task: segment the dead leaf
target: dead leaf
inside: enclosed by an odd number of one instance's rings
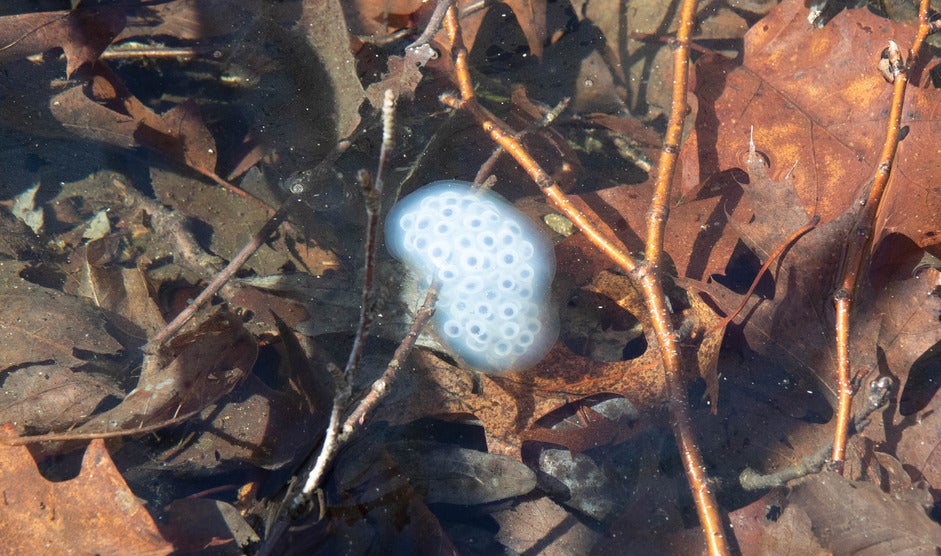
[[[151,184],[158,199],[163,203],[173,206],[176,213],[195,222],[213,222],[212,238],[208,238],[208,249],[222,257],[233,257],[269,217],[265,207],[257,203],[246,204],[241,197],[235,196],[228,191],[195,176],[181,176],[178,172],[167,168],[153,167],[150,171]],[[264,276],[280,273],[285,267],[302,268],[314,272],[322,272],[336,262],[336,257],[316,244],[307,243],[299,232],[284,232],[278,237],[263,245],[252,257],[244,268],[254,270],[256,274]],[[264,305],[252,307],[260,313],[268,313]]]
[[[678,276],[707,281],[714,274],[724,274],[739,237],[728,225],[726,214],[740,203],[742,192],[731,176],[725,175],[721,184],[714,183],[706,190],[684,197],[676,191],[670,210],[669,223],[665,231],[664,249],[675,267]],[[642,252],[644,248],[643,238],[646,234],[646,216],[649,206],[648,200],[653,191],[654,179],[649,179],[640,184],[615,185],[595,191],[572,196],[576,206],[583,205],[596,213],[608,224],[631,252]],[[610,263],[580,234],[573,234],[560,243],[560,249],[571,252],[571,258],[577,262],[573,269],[577,281],[586,281],[599,270],[609,267]]]
[[[412,483],[420,488],[427,503],[441,503],[466,505],[482,504],[529,494],[536,486],[536,474],[527,466],[503,456],[445,445],[432,445],[420,442],[406,442],[385,445],[394,459]]]
[[[511,8],[523,33],[526,37],[531,53],[540,59],[543,55],[543,48],[547,38],[546,10],[547,0],[506,0],[506,4]]]
[[[327,509],[326,519],[320,519],[315,513],[304,520],[311,526],[293,527],[279,538],[272,539],[264,546],[275,554],[329,554],[355,552],[360,554],[378,548],[393,553],[413,553],[416,547],[433,547],[436,553],[447,555],[459,555],[449,534],[443,529],[438,517],[430,511],[419,493],[399,474],[396,465],[385,451],[373,443],[364,459],[360,450],[340,452],[335,475],[344,475],[354,483],[339,490],[340,498]]]
[[[900,410],[906,415],[919,411],[926,405],[933,392],[928,385],[922,385],[923,394],[913,393],[924,376],[914,376],[916,362],[930,356],[941,341],[941,269],[932,267],[926,268],[918,266],[923,253],[907,238],[893,235],[888,237],[873,258],[873,263],[877,265],[888,258],[888,267],[872,268],[872,288],[878,292],[861,311],[882,317],[879,335],[879,345],[888,370],[899,382]],[[930,377],[931,368],[920,371]]]
[[[924,411],[904,418],[897,419],[894,427],[889,430],[900,436],[898,441],[894,448],[894,452],[903,463],[916,471],[915,477],[926,481],[936,500],[941,500],[941,413],[938,409],[937,395],[935,401],[926,407]]]
[[[755,351],[789,363],[817,382],[831,401],[835,399],[836,369],[833,308],[830,301],[845,242],[861,205],[856,204],[838,217],[802,237],[774,267],[773,299],[753,302],[746,306],[743,331],[746,341]],[[892,235],[872,260],[873,268],[859,289],[856,300],[850,346],[854,369],[878,369],[877,348],[890,365],[889,371],[903,381],[915,360],[941,339],[941,330],[936,325],[939,312],[937,297],[933,295],[935,275],[930,272],[924,273],[924,279],[912,275],[912,270],[922,256],[922,251],[908,239]],[[790,179],[774,182],[765,171],[763,163],[753,159],[748,165],[750,178],[742,186],[757,215],[749,221],[735,223],[743,241],[756,253],[766,254],[784,243],[792,228],[806,221],[808,215],[800,209],[787,208],[795,187]],[[715,293],[720,306],[728,310],[737,305],[728,293],[715,288],[702,288],[711,294]]]
[[[45,52],[56,47],[63,49],[67,60],[66,76],[70,77],[83,65],[94,62],[126,24],[123,9],[107,8],[80,8],[70,11],[19,14],[0,18],[0,63],[20,59],[33,54]]]
[[[388,60],[388,73],[381,81],[371,84],[366,90],[366,96],[372,106],[376,109],[380,109],[383,103],[385,91],[390,90],[394,93],[396,99],[407,100],[412,98],[416,89],[423,77],[421,70],[430,59],[434,52],[430,50],[409,49],[403,56],[390,56]]]
[[[135,37],[169,36],[184,40],[202,40],[239,31],[256,18],[263,7],[261,2],[247,0],[234,4],[224,0],[169,0],[169,1],[130,6],[128,26],[117,37],[116,42]]]
[[[35,365],[17,369],[6,374],[3,384],[3,396],[0,402],[0,422],[13,422],[18,431],[60,431],[87,419],[107,396],[121,397],[122,392],[100,375],[78,372],[57,365]]]
[[[573,457],[588,450],[604,446],[619,444],[637,436],[640,431],[634,428],[633,423],[610,419],[600,414],[580,402],[579,414],[584,416],[578,426],[570,424],[564,421],[553,428],[533,428],[524,432],[521,436],[522,440],[550,444],[565,447]],[[564,423],[568,426],[559,426]]]
[[[598,89],[608,80],[615,89],[621,102],[630,108],[632,114],[651,120],[669,108],[672,58],[669,38],[676,33],[676,5],[655,1],[623,3],[618,0],[577,0],[572,2],[575,14],[604,39],[593,40],[604,43],[597,48],[597,61],[591,69],[583,61],[581,76],[589,78],[590,84],[577,88],[575,104],[585,106],[594,111],[603,104],[586,97],[599,95]],[[696,25],[693,31],[693,39],[712,46],[709,41],[739,41],[747,29],[745,12],[750,12],[749,19],[763,14],[774,5],[768,1],[758,8],[759,1],[743,7],[741,2],[716,4],[700,3],[695,17]]]
[[[531,553],[536,552],[546,555],[561,555],[584,553],[600,540],[600,534],[547,497],[541,497],[534,500],[525,500],[510,508],[498,510],[493,516],[500,526],[497,538],[506,548],[516,553]]]
[[[743,556],[748,555],[787,554],[818,555],[822,556],[827,553],[817,540],[813,531],[813,524],[807,514],[797,504],[789,504],[784,492],[778,488],[757,500],[729,514],[729,518],[737,543],[741,547]]]
[[[238,509],[226,502],[204,498],[186,498],[173,501],[165,510],[168,515],[166,519],[159,524],[161,534],[172,543],[177,553],[198,553],[213,547],[225,546],[234,550],[244,549],[250,545],[259,542],[258,536],[240,513]]]
[[[53,96],[49,103],[49,111],[62,127],[70,134],[122,148],[132,148],[137,146],[137,142],[133,135],[139,123],[132,116],[111,109],[87,97],[83,87],[75,86]]]
[[[600,523],[609,524],[622,514],[631,501],[633,482],[625,477],[616,477],[611,475],[610,468],[624,463],[615,464],[623,454],[637,448],[638,444],[622,446],[622,452],[616,455],[611,451],[602,452],[598,459],[585,454],[572,455],[568,450],[549,448],[540,450],[538,454],[538,471],[552,478],[542,483],[561,485],[553,487],[560,491],[554,497],[565,506],[593,519]]]
[[[171,160],[188,166],[206,176],[219,180],[215,173],[217,155],[214,138],[204,124],[194,102],[183,102],[160,116],[136,98],[107,66],[97,63],[89,86],[75,86],[53,96],[49,104],[49,110],[56,119],[71,132],[84,138],[125,148],[143,146],[154,150]]]
[[[98,355],[113,355],[122,350],[122,345],[107,332],[108,320],[103,312],[84,300],[22,281],[22,285],[16,288],[15,292],[9,289],[0,294],[0,343],[3,347],[3,360],[0,364],[0,370],[36,363],[51,361],[65,367],[74,367],[88,362]]]
[[[102,439],[91,441],[86,450],[79,475],[73,479],[61,482],[48,482],[39,472],[26,446],[0,446],[0,489],[3,493],[4,519],[0,521],[0,535],[5,551],[11,554],[65,553],[124,554],[129,553],[154,555],[171,553],[174,547],[162,538],[151,516],[130,490],[109,456]],[[16,433],[7,427],[4,436]]]
[[[371,36],[377,38],[381,37],[393,31],[404,28],[411,24],[411,19],[422,7],[426,3],[421,0],[349,0],[341,3],[346,18],[350,25],[350,32],[361,37]]]
[[[742,60],[731,61],[717,56],[705,57],[695,65],[695,90],[699,108],[695,127],[681,153],[684,192],[698,187],[723,171],[743,167],[751,129],[773,172],[780,175],[792,168],[792,180],[806,213],[819,214],[825,224],[845,212],[874,175],[886,128],[891,89],[874,67],[890,38],[903,44],[914,36],[914,24],[880,18],[865,8],[843,11],[821,29],[807,25],[803,2],[783,2],[746,34]],[[879,224],[880,238],[891,232],[907,235],[921,247],[934,246],[941,238],[937,215],[941,210],[941,196],[924,177],[937,172],[933,153],[941,135],[941,125],[932,115],[940,93],[921,84],[909,86],[902,123],[910,132],[900,147]]]
[[[329,95],[319,99],[321,109],[327,108],[330,118],[334,123],[337,136],[341,140],[349,137],[360,123],[359,109],[365,97],[365,93],[356,70],[356,65],[350,50],[346,21],[339,0],[319,0],[315,2],[304,2],[301,16],[296,25],[296,30],[308,43],[314,55],[318,57],[332,85]],[[323,104],[328,98],[332,99],[333,105],[325,108]]]
[[[117,250],[121,249],[122,237],[113,235],[89,242],[85,247],[82,279],[79,283],[76,293],[91,300],[95,305],[125,319],[134,326],[124,328],[125,333],[136,335],[142,345],[151,336],[161,329],[165,323],[162,313],[153,296],[153,289],[143,269],[138,268],[130,269],[120,267],[115,259],[118,255]]]
[[[273,470],[296,464],[314,449],[326,424],[326,410],[313,414],[302,397],[293,391],[286,392],[270,388],[253,375],[249,375],[234,392],[211,403],[178,432],[169,435],[154,454],[153,459],[161,462],[161,469],[184,472],[196,468],[207,470],[230,467],[236,464],[249,464],[260,469]]]
[[[923,504],[930,499],[924,491],[913,490],[906,496],[885,494],[871,483],[849,481],[836,474],[827,472],[818,475],[794,487],[787,498],[809,516],[816,536],[824,547],[836,554],[880,555],[885,554],[926,554],[941,550],[941,526],[929,518]]]
[[[39,243],[34,233],[23,221],[16,217],[5,207],[0,207],[0,260],[7,259],[33,258],[40,249]]]
[[[540,418],[574,399],[605,393],[621,395],[640,412],[661,406],[666,398],[661,355],[654,349],[648,349],[639,357],[627,361],[605,362],[595,361],[573,354],[562,342],[558,342],[534,369],[502,375],[485,375],[456,368],[428,353],[413,354],[422,370],[399,383],[404,386],[378,409],[376,418],[403,424],[420,417],[445,413],[474,415],[483,422],[490,452],[518,458],[522,439],[520,434]],[[715,362],[722,330],[714,328],[718,320],[712,310],[698,304],[679,317],[688,321],[690,342],[699,346],[684,350],[687,357],[684,367],[695,375],[715,376]],[[625,277],[603,272],[593,287],[639,317],[648,318],[640,308],[641,298]],[[643,329],[649,337],[652,328],[648,325]],[[655,345],[655,339],[648,337],[648,345]],[[700,344],[704,338],[710,339],[704,344]],[[702,358],[702,369],[697,358]]]
[[[203,122],[195,102],[187,101],[177,105],[159,117],[159,122],[154,119],[155,114],[132,98],[127,98],[127,105],[135,107],[132,114],[138,117],[138,127],[135,131],[135,138],[139,144],[153,149],[173,160],[182,162],[187,166],[206,176],[215,176],[217,157],[215,140]]]
[[[188,332],[181,333],[160,349],[157,354],[145,357],[137,386],[113,409],[97,415],[73,430],[75,434],[101,434],[121,430],[128,430],[155,425],[197,413],[229,392],[250,372],[257,353],[257,347],[253,338],[246,332],[237,318],[225,312],[218,312]]]

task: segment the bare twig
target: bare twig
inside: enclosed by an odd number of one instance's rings
[[[188,219],[180,213],[172,210],[140,193],[136,188],[129,186],[116,179],[114,185],[121,193],[134,207],[134,212],[143,211],[149,215],[150,223],[155,235],[166,241],[171,245],[174,256],[174,262],[178,263],[190,272],[199,275],[208,271],[217,272],[223,268],[225,261],[220,257],[206,253],[201,247],[187,226]]]
[[[300,197],[295,195],[285,200],[279,208],[259,230],[254,234],[252,238],[220,272],[216,274],[203,291],[182,311],[150,340],[142,350],[146,353],[151,354],[156,352],[160,345],[176,333],[196,312],[212,298],[241,267],[281,224],[295,203],[301,202]]]
[[[219,270],[205,289],[191,304],[152,338],[144,348],[144,353],[152,353],[164,342],[179,330],[195,313],[202,306],[225,287],[228,281],[282,223],[290,228],[290,223],[285,220],[296,204],[304,201],[304,196],[310,176],[334,163],[339,156],[348,149],[350,142],[346,139],[337,143],[332,150],[313,171],[304,172],[290,183],[289,190],[292,196],[285,199],[278,209],[239,252],[229,264]],[[204,254],[180,220],[172,215],[166,215],[164,210],[154,203],[136,194],[142,208],[155,216],[154,226],[161,236],[168,234],[178,239],[178,245],[183,249],[178,253],[183,257],[182,263],[196,270],[202,270],[206,267],[216,270],[223,259],[211,258]],[[129,195],[130,191],[122,187]]]
[[[394,93],[388,88],[385,92],[382,110],[383,132],[378,165],[375,181],[371,180],[366,172],[361,172],[358,177],[364,194],[367,217],[364,269],[364,279],[358,327],[355,336],[353,346],[344,370],[345,380],[352,385],[361,359],[370,328],[374,320],[375,306],[375,293],[374,280],[377,244],[384,172],[394,146],[394,120],[395,98]]]
[[[321,485],[328,465],[332,462],[340,448],[348,442],[365,421],[367,415],[387,393],[389,387],[395,380],[408,355],[411,351],[422,329],[433,314],[440,284],[434,282],[427,292],[425,300],[414,318],[407,334],[395,352],[392,359],[380,378],[373,382],[369,392],[343,422],[342,427],[334,425],[334,414],[339,424],[339,413],[335,402],[328,434],[332,434],[332,439],[326,439],[301,491],[292,501],[289,510],[292,515],[297,515],[301,509],[306,508]]]
[[[519,141],[526,136],[540,129],[551,125],[565,109],[570,103],[571,98],[564,98],[551,110],[543,115],[539,121],[534,122],[521,131],[515,134],[515,138]],[[480,167],[474,179],[474,183],[482,183],[490,172],[505,150],[498,144],[485,162]]]
[[[416,318],[413,322],[409,334],[399,347],[385,373],[373,383],[370,393],[364,398],[350,416],[343,420],[343,414],[348,409],[356,371],[359,365],[374,316],[374,299],[375,295],[374,278],[383,178],[394,144],[394,118],[395,98],[392,90],[386,90],[382,111],[383,135],[375,181],[373,182],[365,172],[361,172],[359,178],[364,191],[367,216],[367,223],[365,247],[364,281],[359,322],[351,351],[344,369],[337,379],[337,387],[330,418],[322,446],[301,490],[291,502],[290,513],[295,516],[304,509],[320,487],[326,472],[339,450],[351,437],[354,427],[351,423],[351,419],[361,424],[367,412],[373,408],[394,378],[398,369],[410,351],[427,318]],[[432,307],[436,298],[436,294],[429,297]]]
[[[658,163],[655,189],[648,214],[645,261],[631,274],[643,293],[651,318],[651,323],[658,341],[663,360],[671,422],[687,478],[691,489],[709,553],[713,555],[728,554],[724,520],[714,496],[702,457],[695,438],[677,341],[662,280],[663,237],[668,215],[674,175],[687,108],[688,69],[690,36],[694,23],[696,0],[684,0],[680,9],[680,16],[673,61],[673,84],[670,116]]]
[[[416,314],[410,327],[405,337],[396,350],[391,361],[380,378],[373,383],[368,394],[361,401],[344,422],[342,429],[341,442],[345,443],[364,422],[367,415],[373,409],[386,394],[390,385],[396,378],[405,360],[413,348],[422,329],[434,313],[434,309],[440,286],[437,280],[432,283],[426,294],[425,300]]]
[[[833,297],[836,313],[836,339],[838,387],[838,403],[831,464],[835,470],[841,471],[849,428],[852,398],[851,365],[849,350],[850,318],[853,302],[872,244],[876,218],[886,191],[900,139],[902,114],[905,93],[910,77],[910,69],[916,63],[922,46],[931,29],[928,19],[929,0],[921,0],[918,28],[906,61],[902,59],[901,52],[897,44],[891,40],[886,51],[889,75],[893,80],[893,96],[884,145],[869,194],[847,240],[839,277],[839,286]]]
[[[830,457],[833,447],[832,441],[815,453],[802,459],[799,463],[793,466],[779,471],[764,475],[750,468],[743,470],[738,479],[742,489],[749,491],[764,490],[784,486],[790,481],[819,472],[823,469]],[[853,425],[850,432],[860,433],[869,424],[871,415],[887,403],[889,395],[893,382],[890,377],[879,377],[871,382],[865,404],[858,411],[853,420]]]
[[[539,165],[515,138],[515,133],[507,128],[505,124],[472,99],[466,100],[444,93],[440,98],[443,103],[455,109],[464,109],[478,120],[494,141],[501,145],[533,179],[554,206],[558,210],[578,227],[603,253],[628,272],[632,271],[637,265],[636,261],[629,255],[622,243],[615,238],[613,231],[595,215],[581,212],[562,191],[557,184]]]
[[[725,327],[745,308],[763,276],[768,270],[773,263],[799,239],[816,227],[820,221],[820,217],[815,215],[807,224],[797,230],[771,254],[762,266],[745,294],[739,306],[728,315],[717,323],[713,329],[717,330]]]
[[[331,369],[336,384],[336,388],[330,417],[321,449],[301,491],[292,502],[289,510],[292,515],[297,516],[302,508],[306,508],[314,492],[319,486],[329,464],[331,464],[340,447],[340,443],[337,441],[343,413],[347,406],[352,392],[350,383],[346,379],[346,375],[333,365]]]
[[[663,236],[669,212],[669,206],[676,163],[679,153],[685,119],[688,109],[687,103],[688,71],[690,36],[693,27],[696,4],[696,0],[684,0],[680,10],[680,16],[673,54],[673,82],[670,114],[657,166],[657,176],[650,208],[647,217],[647,236],[645,258],[654,268],[659,268],[663,253]]]
[[[426,27],[419,37],[412,43],[406,47],[407,50],[416,49],[425,46],[430,42],[440,29],[445,15],[455,0],[438,0],[436,7]]]

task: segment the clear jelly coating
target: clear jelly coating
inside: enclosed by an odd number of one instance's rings
[[[480,371],[494,373],[525,369],[539,363],[558,337],[558,314],[549,299],[549,289],[555,270],[555,259],[551,244],[529,219],[496,193],[474,191],[469,182],[446,180],[432,183],[407,196],[394,206],[386,220],[386,243],[392,254],[420,274],[426,285],[436,276],[442,283],[434,319],[441,341],[464,363]]]

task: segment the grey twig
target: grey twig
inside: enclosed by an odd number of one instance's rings
[[[290,514],[295,515],[305,508],[320,485],[327,469],[341,446],[349,439],[348,424],[352,417],[348,417],[341,427],[342,414],[348,407],[355,375],[360,363],[371,324],[374,319],[374,273],[384,172],[394,146],[394,116],[395,98],[392,90],[386,90],[382,109],[383,135],[375,181],[365,172],[360,172],[359,179],[364,192],[367,215],[367,224],[365,248],[365,273],[359,322],[350,355],[341,376],[337,377],[337,387],[329,423],[321,449],[301,491],[291,503]],[[373,384],[371,391],[354,411],[355,415],[367,400],[378,390],[385,392],[385,388],[376,386],[392,381],[387,375],[395,375],[388,371]],[[400,351],[408,341],[408,336],[397,352],[390,367],[398,367],[414,343],[414,338],[401,356]],[[424,323],[417,318],[414,323],[419,321],[418,332]],[[372,406],[368,406],[362,413],[363,418]],[[379,401],[377,397],[372,405]]]
[[[406,47],[406,51],[420,48],[428,44],[441,28],[444,17],[447,11],[453,3],[453,0],[439,0],[429,21],[421,35],[412,43]]]
[[[293,204],[301,200],[297,195],[285,200],[279,208],[229,263],[226,267],[216,274],[203,291],[182,311],[150,340],[144,348],[144,353],[155,353],[158,347],[177,332],[195,313],[213,297],[268,238],[282,222]]]
[[[344,372],[345,380],[352,385],[362,356],[371,326],[374,320],[375,306],[375,290],[374,283],[375,265],[384,174],[394,147],[394,124],[395,94],[388,88],[385,93],[382,111],[383,134],[375,180],[371,179],[366,171],[359,173],[358,178],[364,194],[367,219],[365,245],[364,280],[358,326],[351,351]]]
[[[339,405],[335,403],[326,439],[314,465],[309,474],[304,486],[291,502],[289,512],[291,516],[296,516],[307,507],[321,484],[326,470],[341,446],[347,443],[364,422],[369,412],[374,409],[387,393],[390,386],[395,380],[408,355],[413,348],[422,329],[433,314],[440,284],[436,280],[429,289],[422,305],[415,317],[406,336],[396,350],[390,362],[380,378],[373,382],[368,392],[344,421],[342,427],[336,426],[339,422]]]
[[[786,485],[789,481],[820,472],[828,462],[833,446],[832,441],[827,445],[822,447],[815,453],[802,459],[799,463],[791,467],[765,475],[747,467],[738,477],[740,486],[747,491],[765,490]],[[869,417],[877,410],[886,404],[893,384],[892,378],[887,377],[879,377],[870,383],[865,402],[854,418],[852,432],[860,433],[869,423]]]

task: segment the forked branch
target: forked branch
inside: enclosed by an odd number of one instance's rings
[[[696,4],[695,0],[685,0],[681,9],[681,19],[674,56],[674,82],[671,114],[660,162],[657,184],[648,219],[648,236],[646,260],[639,260],[631,256],[616,239],[610,228],[594,215],[587,215],[575,207],[558,185],[540,166],[520,143],[511,129],[477,102],[467,64],[467,52],[463,44],[457,16],[453,7],[446,14],[444,24],[449,37],[460,98],[444,94],[441,101],[453,108],[467,110],[489,135],[512,156],[537,184],[553,206],[573,222],[586,237],[631,277],[644,296],[663,360],[672,426],[705,535],[710,554],[728,554],[723,520],[714,497],[692,427],[676,334],[673,328],[669,306],[662,284],[659,262],[663,253],[663,232],[667,218],[672,183],[686,111],[689,41]]]

